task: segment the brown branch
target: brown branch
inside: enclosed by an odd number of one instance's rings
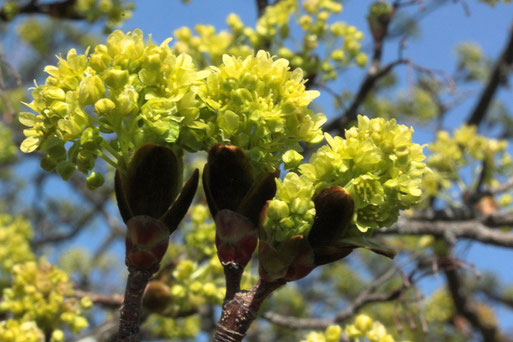
[[[486,115],[497,90],[502,83],[504,83],[505,78],[513,65],[513,24],[512,24],[508,41],[499,59],[496,63],[490,76],[487,85],[483,90],[479,99],[466,123],[468,125],[474,125],[478,126],[482,122]]]
[[[468,320],[472,326],[474,328],[478,330],[482,337],[482,342],[491,342],[502,341],[495,326],[488,324],[481,319],[475,308],[475,303],[470,294],[465,290],[464,281],[456,268],[448,267],[450,268],[444,268],[444,273],[446,277],[449,292],[453,300],[456,311]],[[448,255],[451,256],[453,250],[448,246]]]
[[[505,295],[498,293],[492,289],[485,287],[480,289],[481,292],[489,299],[497,303],[505,306],[511,309],[513,309],[513,298],[509,297],[506,297]]]
[[[117,294],[109,295],[104,295],[92,292],[85,291],[79,290],[75,290],[74,295],[78,298],[82,298],[87,297],[91,299],[93,303],[108,308],[117,309],[122,305],[123,301],[123,296]]]
[[[117,338],[118,342],[136,342],[140,341],[139,326],[142,315],[141,305],[144,291],[149,280],[155,270],[142,270],[129,267],[129,273],[125,293],[124,301],[120,311],[119,333]]]
[[[383,51],[383,44],[388,33],[389,25],[394,15],[398,4],[394,3],[394,9],[387,19],[382,21],[381,31],[379,35],[373,35],[373,55],[371,64],[364,79],[358,91],[351,104],[340,117],[323,127],[326,132],[337,130],[343,135],[344,130],[350,122],[355,121],[357,117],[357,111],[359,107],[374,88],[376,82],[393,68],[393,62],[384,68],[386,72],[381,68],[381,64]]]
[[[301,318],[290,316],[286,316],[271,312],[264,313],[264,318],[274,324],[284,327],[294,329],[317,330],[325,329],[331,325],[344,322],[355,315],[360,309],[369,304],[392,301],[398,299],[411,285],[409,281],[405,281],[401,286],[394,290],[386,293],[375,293],[376,290],[393,276],[398,270],[398,266],[394,266],[377,278],[349,304],[346,308],[338,313],[332,319]]]
[[[373,69],[371,65],[365,78],[351,104],[344,112],[341,116],[326,124],[323,128],[326,132],[331,132],[337,130],[342,134],[344,129],[348,126],[349,123],[356,120],[357,116],[357,110],[369,94],[374,88],[377,81],[388,74],[395,66],[407,63],[407,60],[403,59],[398,60],[393,62],[378,70]]]
[[[237,342],[242,340],[250,326],[255,319],[259,309],[264,300],[275,290],[285,284],[285,281],[268,282],[260,280],[248,291],[240,291],[230,300],[224,303],[222,313],[218,323],[213,337],[211,342]]]
[[[24,5],[19,7],[16,14],[42,14],[47,15],[54,18],[66,19],[81,20],[86,18],[76,11],[74,6],[77,0],[67,0],[65,1],[48,3],[42,4],[38,4],[38,1],[31,1]],[[13,18],[11,18],[3,7],[0,11],[0,21],[8,21]]]
[[[269,5],[269,1],[267,0],[256,0],[257,10],[257,15],[259,19],[263,14],[264,14],[265,10]]]
[[[458,221],[439,221],[411,220],[402,218],[395,224],[389,228],[385,228],[375,232],[378,234],[422,235],[431,235],[441,237],[446,237],[452,240],[460,238],[473,240],[492,245],[513,248],[513,233],[504,232],[492,229],[488,227],[497,227],[507,225],[513,225],[513,213],[499,215],[496,214],[487,216],[482,219],[477,219]]]

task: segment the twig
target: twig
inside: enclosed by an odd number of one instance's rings
[[[109,308],[116,309],[120,307],[123,301],[123,296],[117,294],[109,295],[104,295],[92,292],[85,291],[79,290],[75,290],[74,295],[79,298],[89,297],[95,305],[96,304]]]
[[[469,293],[465,290],[464,281],[459,274],[457,269],[450,269],[446,268],[444,271],[447,281],[448,290],[453,300],[456,311],[470,322],[472,326],[479,331],[484,342],[492,342],[501,341],[496,327],[488,324],[481,319],[475,309],[473,300]],[[452,247],[448,247],[448,255],[452,256]]]
[[[481,219],[475,219],[459,221],[439,221],[411,220],[402,218],[395,224],[389,228],[385,228],[375,232],[378,234],[390,234],[413,235],[431,235],[441,237],[445,237],[449,236],[452,240],[460,238],[469,239],[492,245],[506,247],[513,247],[513,233],[504,232],[487,228],[492,227],[509,226],[513,225],[513,213],[495,214],[486,216]]]
[[[118,342],[140,342],[139,327],[142,314],[141,305],[144,291],[149,280],[152,275],[156,270],[143,270],[129,267],[129,273],[125,293],[124,301],[120,311],[120,322],[118,338]]]
[[[268,282],[260,280],[248,291],[240,291],[230,300],[224,303],[221,317],[216,327],[212,342],[235,342],[242,341],[251,324],[254,320],[263,301],[275,290],[285,284],[285,281]]]
[[[69,19],[78,20],[85,19],[85,17],[77,12],[76,13],[74,6],[77,0],[68,0],[60,2],[56,0],[56,2],[40,4],[36,1],[32,1],[18,8],[17,14],[44,14],[54,18]],[[3,7],[0,11],[0,21],[8,21],[13,18],[10,18],[8,14]]]
[[[496,63],[490,76],[488,82],[470,116],[467,121],[467,125],[474,125],[479,126],[485,117],[498,88],[504,80],[513,64],[513,24],[511,25],[508,41],[500,57]]]
[[[269,4],[268,0],[256,0],[257,10],[258,19],[259,18],[263,15],[267,6],[269,6]]]

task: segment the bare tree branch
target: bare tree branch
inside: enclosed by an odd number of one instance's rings
[[[378,234],[422,235],[430,235],[444,237],[453,240],[460,238],[473,240],[492,245],[506,247],[513,247],[513,233],[504,232],[492,229],[488,227],[508,226],[513,225],[513,213],[508,213],[500,215],[496,214],[487,216],[481,219],[477,219],[458,221],[437,221],[413,220],[402,218],[395,224],[389,228],[385,228],[375,232]]]
[[[19,7],[16,14],[44,14],[54,18],[69,19],[78,20],[85,19],[85,17],[77,12],[74,7],[76,0],[67,0],[65,1],[58,1],[50,3],[39,4],[38,1],[31,1],[24,5]],[[0,21],[8,21],[12,19],[3,7],[0,11]]]
[[[452,268],[444,268],[444,272],[447,280],[447,286],[450,294],[453,300],[456,311],[470,322],[473,328],[479,331],[482,337],[482,342],[491,342],[502,341],[495,326],[488,324],[481,319],[475,308],[475,304],[471,294],[467,292],[464,285],[464,281],[459,273],[457,268]],[[448,247],[448,255],[452,256],[452,248]]]
[[[469,125],[474,125],[479,126],[485,117],[498,88],[504,81],[513,64],[513,23],[510,29],[509,39],[499,59],[496,63],[491,74],[487,84],[482,93],[478,101],[466,123]]]

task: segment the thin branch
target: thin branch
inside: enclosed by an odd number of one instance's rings
[[[123,296],[117,294],[109,295],[104,295],[92,292],[85,291],[79,290],[75,290],[74,295],[79,298],[87,297],[91,299],[93,303],[108,308],[114,309],[118,309],[121,305],[123,301]]]
[[[499,59],[496,63],[490,76],[488,82],[471,114],[466,123],[468,125],[474,125],[478,126],[482,122],[486,115],[497,90],[502,83],[504,83],[505,78],[513,65],[513,24],[511,25],[508,41]]]
[[[388,281],[398,270],[400,266],[394,265],[379,277],[374,280],[367,288],[358,295],[354,301],[349,304],[346,308],[338,313],[332,319],[301,318],[290,316],[286,316],[271,312],[264,313],[264,318],[274,324],[293,329],[319,330],[324,329],[331,325],[345,321],[355,315],[360,309],[369,304],[392,301],[398,299],[411,284],[409,281],[404,281],[401,287],[387,293],[375,293],[376,289]]]
[[[460,238],[473,240],[492,245],[506,247],[513,247],[513,233],[510,233],[492,229],[488,227],[513,226],[513,213],[507,213],[505,214],[495,214],[486,216],[481,219],[477,219],[458,221],[437,221],[415,220],[401,218],[398,222],[389,228],[385,228],[375,232],[378,234],[422,235],[430,235],[449,238],[451,241]]]
[[[263,15],[267,6],[269,6],[269,1],[267,0],[256,0],[257,10],[258,19],[259,18]]]
[[[475,304],[470,294],[466,291],[462,277],[455,268],[445,268],[444,271],[447,281],[448,290],[453,300],[456,311],[470,322],[473,328],[477,329],[481,335],[483,342],[494,342],[502,340],[495,326],[488,324],[482,320],[475,308]],[[448,247],[448,255],[452,255],[452,248]]]
[[[44,14],[55,18],[66,19],[81,20],[86,18],[75,10],[75,6],[76,0],[67,0],[65,1],[58,1],[50,3],[38,4],[38,1],[32,1],[18,8],[17,14]],[[0,11],[0,21],[8,21],[13,18],[11,18],[3,7]]]

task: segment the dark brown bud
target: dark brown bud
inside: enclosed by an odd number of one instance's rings
[[[218,144],[211,148],[208,155],[208,161],[203,174],[203,182],[210,210],[214,218],[218,211],[223,209],[236,210],[251,187],[253,183],[253,177],[249,160],[242,150],[235,146],[230,146]]]
[[[182,162],[177,157],[173,151],[167,147],[150,144],[141,147],[134,155],[129,164],[126,176],[118,174],[116,181],[116,194],[118,198],[118,205],[123,217],[126,222],[128,216],[146,215],[155,218],[160,218],[169,208],[174,201],[182,186],[183,168]]]
[[[150,281],[147,286],[144,293],[143,300],[142,304],[144,308],[150,312],[155,313],[164,313],[172,301],[172,295],[169,287],[160,281]]]

